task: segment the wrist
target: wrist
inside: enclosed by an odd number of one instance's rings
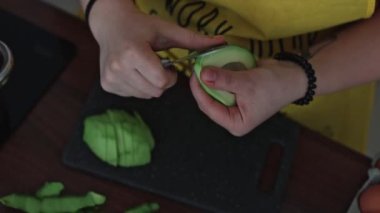
[[[133,0],[111,0],[113,1],[105,0],[96,0],[91,9],[89,13],[88,22],[89,27],[95,38],[99,43],[98,38],[100,38],[102,34],[106,34],[119,33],[119,30],[117,26],[118,23],[123,20],[128,20],[128,14],[139,12],[135,6]],[[90,0],[84,0],[88,3]]]
[[[300,67],[303,71],[307,80],[307,84],[306,91],[303,97],[293,102],[294,104],[299,105],[306,105],[310,103],[313,99],[315,94],[315,90],[317,87],[316,82],[317,80],[314,69],[312,65],[306,58],[297,54],[289,52],[280,52],[280,53],[275,54],[274,59],[281,61],[286,61],[295,64]]]
[[[279,98],[283,100],[284,105],[289,104],[304,97],[307,90],[308,84],[308,80],[302,67],[292,62],[286,61],[281,61],[273,60],[272,66],[269,68],[269,72],[271,72],[275,83],[276,91],[274,91],[275,95],[277,92]]]
[[[80,4],[82,8],[82,10],[85,10],[87,7],[90,1],[91,0],[80,0]],[[131,4],[133,7],[134,3],[134,0],[125,0],[124,2],[128,4]],[[97,0],[95,1],[99,1],[101,0]]]

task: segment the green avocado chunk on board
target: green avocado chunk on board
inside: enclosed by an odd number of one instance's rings
[[[101,160],[113,166],[128,167],[142,166],[151,162],[151,151],[153,150],[155,143],[151,132],[149,128],[138,113],[136,112],[132,115],[122,110],[109,109],[104,113],[87,117],[84,121],[84,128],[83,139],[93,153]]]
[[[46,182],[36,193],[36,197],[41,198],[47,197],[58,196],[60,195],[64,188],[64,185],[60,182]]]
[[[153,213],[158,211],[160,207],[158,203],[154,203],[154,202],[152,203],[145,203],[135,207],[129,209],[124,212],[126,213]]]
[[[200,77],[203,68],[209,66],[213,66],[236,71],[237,70],[245,70],[250,69],[256,66],[256,58],[251,52],[246,49],[233,45],[227,45],[222,47],[200,55],[196,57],[193,68],[197,78],[200,83],[201,87],[212,97],[223,104],[227,106],[232,106],[236,104],[235,95],[227,91],[218,90],[210,88],[202,82]]]
[[[31,195],[19,194],[14,193],[0,198],[0,203],[8,207],[16,209],[21,210],[28,213],[75,213],[80,212],[85,209],[92,208],[105,203],[106,199],[103,195],[90,191],[86,195],[82,196],[61,196],[60,194],[64,187],[62,183],[58,182],[53,182],[51,183],[46,183],[41,189],[37,191],[35,196]]]

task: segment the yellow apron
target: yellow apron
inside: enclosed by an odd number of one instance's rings
[[[190,0],[135,0],[136,4],[143,12],[161,17],[169,21],[175,21],[178,25],[209,35],[224,35],[227,41],[249,49],[259,57],[269,57],[278,52],[283,50],[287,51],[296,50],[307,53],[310,46],[317,41],[327,38],[337,26],[354,21],[370,17],[374,12],[376,0],[261,0],[206,0],[202,1]],[[289,106],[282,110],[291,118],[314,130],[319,132],[358,151],[365,151],[375,89],[374,84],[370,84],[329,95],[317,97],[311,105],[299,107],[295,106]],[[159,52],[161,57],[174,58],[181,57],[188,53],[188,50],[173,49],[166,52]],[[177,65],[179,70],[189,73],[189,68],[187,64]]]

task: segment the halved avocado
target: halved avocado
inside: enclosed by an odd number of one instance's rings
[[[202,88],[212,97],[223,104],[227,106],[232,106],[236,104],[235,95],[229,92],[220,90],[212,89],[208,87],[201,81],[200,77],[203,67],[210,66],[218,67],[235,71],[240,70],[245,70],[250,69],[256,66],[256,60],[253,54],[246,49],[233,45],[227,45],[220,48],[217,48],[209,52],[200,55],[196,57],[193,69]]]

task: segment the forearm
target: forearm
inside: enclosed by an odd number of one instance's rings
[[[114,32],[105,31],[106,27],[111,23],[116,26],[121,20],[125,20],[130,18],[131,14],[138,11],[134,4],[134,0],[97,0],[92,7],[88,19],[91,30],[96,39],[102,34],[106,34],[119,33],[120,29],[115,28],[116,31]],[[82,7],[84,12],[88,4],[89,4],[90,0],[80,0]]]
[[[123,9],[124,7],[124,12],[127,13],[132,10],[136,9],[134,4],[134,0],[118,0],[120,1],[114,0],[111,1],[107,0],[96,0],[92,8],[91,9],[91,16],[95,15],[96,16],[101,16],[98,18],[103,19],[105,19],[109,14],[113,14],[116,16],[121,14],[114,14],[115,10],[114,8]],[[82,7],[82,10],[85,11],[90,1],[91,0],[79,0],[80,3]],[[119,13],[119,11],[116,12]]]
[[[84,10],[88,4],[90,0],[79,0],[81,5]],[[133,0],[128,0],[127,2],[133,3],[135,1]],[[131,5],[133,5],[132,3]]]
[[[316,71],[318,87],[316,91],[318,95],[330,93],[368,82],[380,79],[380,17],[380,13],[378,10],[372,18],[358,22],[340,32],[337,39],[317,52],[310,60]]]

